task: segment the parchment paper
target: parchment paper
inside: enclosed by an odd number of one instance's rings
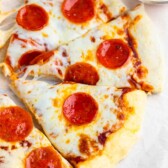
[[[161,41],[163,45],[163,49],[165,52],[165,85],[164,90],[161,94],[149,96],[148,99],[147,106],[145,112],[144,120],[141,135],[139,141],[130,152],[128,156],[124,160],[120,162],[117,168],[168,168],[168,83],[167,79],[168,73],[168,54],[167,56],[168,50],[168,4],[166,5],[158,5],[160,6],[153,5],[147,6],[146,4],[146,9],[149,15],[153,21],[156,28],[160,36]],[[7,83],[6,79],[0,73],[0,93],[6,93],[12,97],[16,103],[24,107],[22,103],[18,100],[10,90]],[[132,8],[138,1],[134,0],[122,0],[125,2]]]

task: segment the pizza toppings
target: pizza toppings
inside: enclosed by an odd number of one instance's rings
[[[91,65],[87,63],[78,63],[74,64],[68,67],[65,74],[65,81],[74,81],[72,82],[87,84],[92,85],[96,85],[96,84],[99,80],[99,76],[97,70]]]
[[[60,159],[58,155],[54,150],[52,147],[41,147],[43,148],[38,148],[32,151],[27,157],[25,162],[26,166],[24,167],[29,168],[35,168],[39,167],[48,168],[62,168],[61,160]]]
[[[49,19],[47,12],[43,8],[39,6],[34,4],[29,4],[31,5],[27,5],[20,9],[17,15],[16,20],[18,24],[19,25],[25,29],[27,30],[34,31],[40,30],[44,28],[48,23]]]
[[[54,51],[50,51],[48,52],[44,52],[33,59],[30,63],[31,65],[38,64],[42,64],[46,62],[50,59],[50,57],[54,55]]]
[[[111,130],[101,133],[98,137],[98,140],[100,144],[105,145],[105,143],[109,134],[113,133],[112,132]]]
[[[71,123],[75,125],[82,125],[87,124],[93,121],[96,116],[98,110],[98,106],[96,102],[93,97],[88,94],[80,92],[71,95],[66,99],[63,105],[63,114],[67,120]]]
[[[27,137],[33,128],[33,124],[32,119],[30,114],[21,108],[16,106],[10,106],[12,107],[0,108],[0,138],[6,141],[11,142],[15,142],[23,140]]]
[[[90,20],[94,17],[95,14],[94,9],[94,4],[93,0],[64,0],[63,4],[62,5],[62,12],[65,17],[70,21],[77,24],[81,24],[86,22]]]
[[[23,66],[30,65],[32,60],[33,60],[44,52],[36,50],[31,50],[33,51],[29,51],[23,54],[21,57],[18,62],[20,67]]]
[[[128,45],[121,40],[117,39],[112,39],[114,40],[107,40],[101,43],[98,48],[97,51],[97,58],[100,63],[107,68],[114,69],[120,68],[122,66],[126,63],[130,55],[130,49]]]

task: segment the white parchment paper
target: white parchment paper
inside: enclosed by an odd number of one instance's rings
[[[161,94],[149,96],[145,113],[143,126],[141,135],[138,143],[134,147],[127,157],[127,158],[120,162],[117,168],[168,168],[168,79],[167,81],[168,73],[168,16],[168,4],[166,5],[160,5],[158,6],[154,5],[146,6],[147,12],[153,21],[155,26],[159,33],[165,55],[165,85],[164,90]],[[0,93],[6,93],[12,97],[17,104],[23,106],[23,105],[14,95],[10,90],[7,83],[6,79],[0,73]],[[138,1],[134,0],[123,0],[128,6],[133,7]]]

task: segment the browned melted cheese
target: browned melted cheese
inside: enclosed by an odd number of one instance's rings
[[[134,19],[130,24],[129,26],[131,27],[136,25],[142,18],[142,15],[137,15]]]
[[[32,146],[32,143],[28,142],[30,141],[24,140],[20,142],[20,145],[23,147],[28,147],[28,148]]]
[[[11,43],[15,41],[16,40],[18,40],[22,42],[22,48],[25,48],[28,43],[32,45],[33,46],[38,46],[39,45],[38,42],[30,38],[31,39],[24,39],[20,38],[18,34],[13,34],[12,38],[11,39]]]
[[[95,43],[96,41],[95,37],[93,36],[91,36],[90,39],[92,43]]]
[[[104,132],[100,134],[99,133],[98,139],[99,143],[103,145],[105,145],[106,140],[107,140],[108,135],[109,135],[113,132],[110,130],[105,132]]]
[[[64,49],[63,53],[62,51],[62,56],[64,57],[68,57],[68,54],[66,50]]]
[[[112,15],[108,9],[108,7],[104,4],[103,3],[100,7],[100,10],[102,10],[102,12],[106,15],[108,20],[112,19],[113,16]]]
[[[4,162],[4,158],[5,160],[4,156],[0,156],[0,166],[2,162],[3,164]]]
[[[116,96],[114,98],[115,105],[116,103],[118,107],[118,110],[114,111],[115,115],[116,114],[119,121],[114,125],[109,130],[108,124],[107,127],[102,128],[104,129],[104,132],[98,135],[98,140],[100,144],[105,145],[106,141],[108,137],[109,136],[113,133],[120,129],[123,125],[125,121],[128,117],[128,114],[132,111],[134,110],[128,107],[127,106],[126,102],[124,102],[124,95],[129,92],[133,90],[132,88],[122,88],[123,93],[122,94],[120,97]]]
[[[83,134],[80,136],[79,146],[79,150],[81,153],[87,155],[85,156],[90,156],[91,154],[92,151],[93,153],[97,151],[98,151],[99,147],[98,149],[97,142],[93,140],[88,136]]]
[[[147,92],[152,92],[154,90],[153,86],[150,85],[143,82],[141,83],[140,84],[142,89],[146,91]]]
[[[12,145],[11,150],[14,150],[18,148],[14,145]]]
[[[120,10],[120,14],[123,14],[126,10],[125,6],[124,8],[123,6]]]
[[[84,162],[85,160],[85,159],[79,156],[75,157],[77,156],[69,155],[69,157],[68,155],[66,159],[71,162],[71,163],[75,165],[79,163],[80,162]]]
[[[7,151],[9,147],[7,146],[0,146],[0,150],[4,150]]]
[[[143,66],[140,66],[138,67],[136,72],[138,77],[141,79],[146,78],[148,73],[148,69],[147,68]]]

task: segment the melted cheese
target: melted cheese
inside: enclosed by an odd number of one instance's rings
[[[116,101],[122,94],[122,90],[117,90],[112,87],[104,86],[90,86],[78,84],[61,84],[53,86],[44,82],[40,81],[27,81],[20,79],[14,82],[14,89],[27,105],[35,115],[48,137],[56,148],[66,157],[80,157],[85,159],[89,156],[80,150],[80,143],[82,136],[87,136],[90,142],[94,142],[94,146],[90,145],[88,151],[93,155],[104,148],[98,139],[98,136],[107,131],[109,131],[114,127],[120,125],[122,121],[118,119],[116,111],[119,112],[123,112],[114,100],[116,97]],[[64,102],[67,97],[76,92],[82,92],[87,93],[93,97],[96,101],[98,105],[98,113],[95,119],[91,123],[81,126],[77,126],[69,124],[63,115],[62,111],[62,107]],[[94,147],[98,148],[95,151]],[[123,111],[126,113],[128,111]]]
[[[107,8],[113,17],[115,17],[124,11],[125,7],[120,1],[116,0],[108,1],[100,0],[102,1],[96,1],[96,12],[95,16],[92,20],[87,23],[80,25],[82,24],[74,24],[65,19],[61,11],[61,5],[63,1],[63,0],[58,1],[50,0],[29,0],[27,4],[36,4],[41,6],[48,12],[49,16],[49,21],[48,25],[41,30],[39,31],[28,31],[16,24],[15,27],[16,27],[16,31],[14,33],[18,34],[19,38],[21,38],[27,40],[34,40],[36,43],[36,45],[32,45],[30,42],[26,43],[26,46],[24,42],[18,40],[14,40],[16,41],[10,43],[7,54],[10,58],[12,67],[17,67],[20,56],[27,51],[37,49],[35,50],[40,50],[45,51],[47,48],[47,50],[51,50],[55,48],[59,45],[65,43],[82,35],[88,31],[88,30],[109,20],[103,10],[100,10],[101,5],[103,4],[108,7]],[[24,45],[25,47],[23,47],[23,43]]]
[[[160,92],[163,87],[163,61],[162,57],[163,55],[162,50],[160,46],[159,40],[154,40],[156,36],[154,35],[156,34],[154,30],[150,20],[145,11],[143,5],[136,7],[133,11],[129,12],[127,16],[123,17],[122,16],[115,20],[108,23],[102,25],[91,30],[87,33],[79,38],[71,42],[66,45],[61,45],[55,52],[54,56],[46,63],[42,65],[29,66],[31,67],[28,73],[32,72],[37,75],[53,76],[58,78],[64,81],[65,74],[67,67],[74,64],[78,62],[83,62],[88,63],[94,66],[98,73],[100,79],[97,83],[97,85],[111,85],[115,87],[132,87],[136,82],[136,87],[149,92]],[[96,57],[96,53],[97,49],[101,42],[108,39],[120,39],[126,43],[130,44],[130,40],[134,40],[135,45],[131,45],[132,52],[131,52],[129,60],[121,67],[117,69],[110,69],[105,67],[99,63]],[[67,53],[67,57],[62,56],[63,51]],[[61,65],[57,64],[58,60],[63,64]],[[127,23],[127,32],[125,26]],[[138,62],[142,65],[139,67]],[[152,57],[155,56],[155,59]]]
[[[24,162],[27,155],[33,150],[37,148],[51,146],[51,144],[48,140],[38,129],[34,128],[33,128],[32,132],[26,137],[24,141],[18,142],[13,143],[4,141],[5,140],[0,139],[0,167],[5,168],[11,168],[14,166],[12,165],[17,165],[17,168],[25,168],[25,162]],[[0,107],[4,107],[15,106],[17,105],[8,97],[4,95],[0,95]],[[70,168],[71,166],[59,155],[60,158],[62,163],[66,168]]]
[[[134,72],[134,68],[132,62],[133,53],[130,54],[130,60],[123,66],[115,70],[106,68],[97,61],[96,54],[97,48],[101,42],[105,40],[112,39],[120,39],[125,42],[127,43],[126,38],[127,40],[127,35],[124,31],[124,25],[126,24],[127,20],[123,19],[121,17],[117,19],[108,23],[91,30],[86,34],[79,38],[73,41],[66,45],[62,45],[56,50],[54,55],[46,64],[40,65],[30,66],[31,71],[33,68],[34,74],[35,74],[41,75],[40,74],[48,76],[49,75],[55,76],[63,80],[65,75],[66,70],[69,65],[72,65],[78,62],[83,62],[88,63],[94,66],[96,69],[99,75],[99,80],[97,84],[98,85],[111,85],[115,87],[129,87],[130,85],[128,81],[130,75]],[[57,60],[61,61],[62,65],[60,65],[56,64]],[[67,57],[63,57],[63,52],[67,52]],[[94,42],[90,39],[94,38]],[[61,71],[61,76],[59,72],[59,71]],[[123,31],[123,33],[119,32]]]

